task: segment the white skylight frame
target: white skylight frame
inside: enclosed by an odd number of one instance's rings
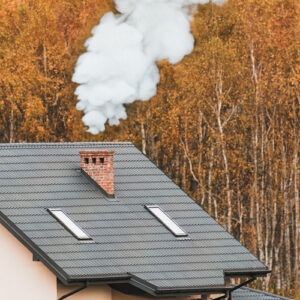
[[[62,209],[56,208],[48,208],[49,213],[63,226],[75,237],[79,240],[84,241],[92,240],[92,238],[79,227]]]
[[[145,205],[146,209],[154,216],[170,231],[177,237],[187,237],[188,235],[183,229],[182,230],[178,224],[174,221],[157,205]]]

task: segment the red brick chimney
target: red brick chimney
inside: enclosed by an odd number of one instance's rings
[[[81,167],[83,171],[87,174],[106,192],[109,197],[114,197],[114,177],[113,158],[115,151],[107,150],[98,150],[94,151],[80,151],[79,153],[81,157]]]

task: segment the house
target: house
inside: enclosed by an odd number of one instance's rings
[[[155,297],[159,299],[213,299],[217,298],[236,299],[237,289],[231,297],[231,291],[238,288],[230,285],[230,278],[241,278],[243,285],[270,272],[266,267],[174,183],[131,143],[60,143],[38,144],[0,144],[0,299],[45,300],[65,299],[104,300],[141,300]]]
[[[285,297],[272,294],[261,291],[246,287],[242,287],[236,290],[232,293],[232,300],[290,300],[290,298],[287,298]]]

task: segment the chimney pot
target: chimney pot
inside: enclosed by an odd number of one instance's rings
[[[113,159],[115,151],[111,150],[92,150],[88,151],[81,151],[79,152],[81,159],[81,166],[82,170],[86,173],[106,192],[108,196],[114,197],[114,176]]]

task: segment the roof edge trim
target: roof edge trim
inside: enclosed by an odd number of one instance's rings
[[[245,276],[256,276],[263,277],[272,272],[270,271],[272,270],[264,269],[260,269],[250,270],[244,269],[246,270],[224,270],[224,275],[228,277],[228,276],[232,277],[236,276],[240,277]]]

